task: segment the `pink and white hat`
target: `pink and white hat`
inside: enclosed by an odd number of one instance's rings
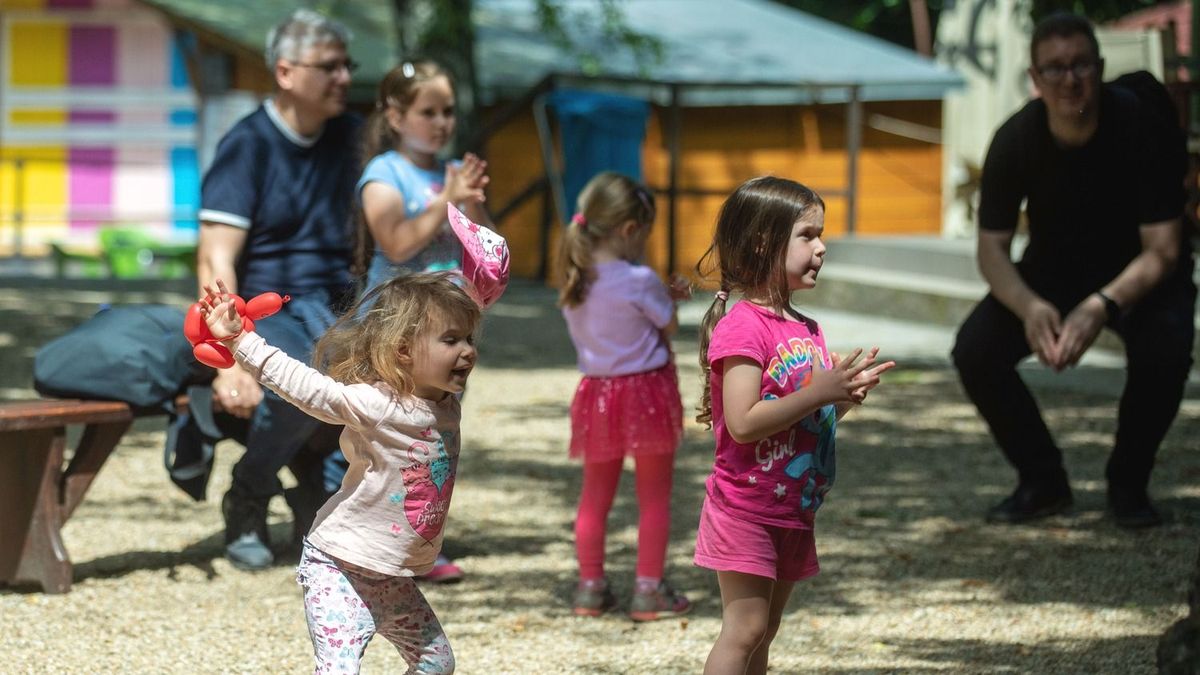
[[[509,280],[509,250],[506,240],[491,229],[473,222],[452,204],[447,204],[448,216],[453,231],[463,246],[462,274],[470,283],[467,291],[481,308],[487,308],[503,294]]]

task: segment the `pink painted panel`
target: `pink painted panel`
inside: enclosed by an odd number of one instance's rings
[[[117,79],[122,86],[137,87],[166,87],[169,83],[168,67],[170,62],[168,47],[170,36],[168,25],[160,21],[138,20],[120,24],[118,31],[116,65]]]
[[[71,219],[71,231],[73,235],[80,230],[94,228],[98,223],[97,218],[104,219],[112,205],[112,195],[115,152],[109,148],[72,147],[68,152],[68,187],[71,212],[83,216]]]

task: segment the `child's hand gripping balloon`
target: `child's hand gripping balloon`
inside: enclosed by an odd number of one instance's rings
[[[196,359],[205,364],[217,368],[230,368],[234,363],[232,352],[223,342],[233,339],[245,331],[253,331],[255,327],[254,321],[276,313],[291,297],[271,292],[261,294],[247,302],[237,295],[231,293],[219,278],[216,282],[217,291],[205,285],[206,296],[189,308],[185,316],[184,329],[185,335],[193,346],[193,353]]]
[[[238,311],[236,302],[222,281],[217,278],[216,283],[218,291],[214,292],[210,286],[205,286],[206,296],[201,302],[201,312],[205,318],[208,329],[213,338],[222,342],[228,341],[240,335],[246,328],[242,315]]]

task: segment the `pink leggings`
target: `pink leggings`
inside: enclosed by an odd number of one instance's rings
[[[670,501],[673,479],[674,453],[635,456],[635,481],[639,512],[637,566],[636,573],[638,577],[662,578],[670,529]],[[606,523],[622,473],[623,459],[600,462],[584,462],[583,484],[575,527],[577,556],[581,580],[602,579],[604,574]]]

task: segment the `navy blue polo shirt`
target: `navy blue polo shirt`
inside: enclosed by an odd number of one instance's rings
[[[269,100],[257,110],[239,121],[220,142],[213,162],[202,183],[200,220],[247,229],[247,240],[236,265],[239,293],[248,298],[269,290],[298,296],[321,289],[338,295],[350,282],[350,271],[354,187],[360,168],[358,147],[361,118],[349,112],[328,121],[316,137],[302,137],[285,124]]]

